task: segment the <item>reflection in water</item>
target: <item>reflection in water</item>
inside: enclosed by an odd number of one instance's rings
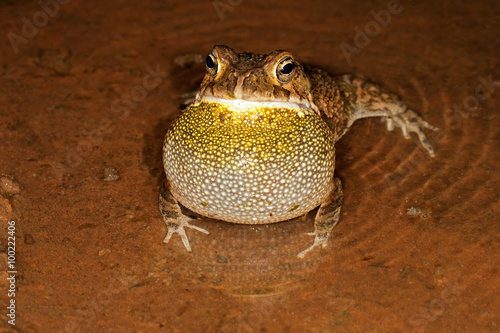
[[[299,218],[289,221],[267,225],[239,225],[204,219],[199,219],[197,225],[209,229],[211,238],[204,235],[193,234],[193,252],[185,258],[190,262],[184,262],[176,273],[185,280],[211,288],[215,288],[230,294],[242,296],[257,296],[282,294],[292,289],[302,280],[315,271],[316,267],[331,253],[331,246],[324,249],[316,249],[307,254],[304,259],[296,258],[298,254],[310,245],[313,237],[303,234],[313,230],[313,219],[317,210],[313,210],[305,219]]]

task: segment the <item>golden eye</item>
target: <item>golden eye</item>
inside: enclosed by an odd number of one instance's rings
[[[206,66],[208,73],[209,73],[213,76],[217,76],[216,75],[218,71],[218,61],[217,56],[215,51],[214,49],[206,58]]]
[[[293,58],[289,56],[286,56],[280,60],[276,67],[276,78],[282,83],[287,83],[291,81],[295,73],[295,64]]]

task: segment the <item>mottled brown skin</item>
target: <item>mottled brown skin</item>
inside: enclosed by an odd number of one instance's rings
[[[159,207],[168,229],[164,242],[168,242],[174,233],[179,234],[187,250],[191,251],[184,227],[192,228],[205,233],[209,232],[189,223],[190,218],[181,213],[179,202],[203,215],[235,223],[258,224],[271,223],[289,219],[303,214],[319,205],[319,209],[315,219],[314,243],[297,256],[302,257],[316,246],[325,247],[332,231],[339,219],[342,202],[342,185],[334,175],[334,143],[341,138],[355,120],[367,117],[385,117],[389,131],[399,126],[407,138],[410,132],[416,133],[423,147],[433,156],[435,151],[423,132],[424,128],[436,130],[424,120],[395,95],[386,91],[362,77],[353,75],[333,76],[317,68],[302,65],[287,51],[275,51],[265,55],[249,53],[236,53],[229,47],[217,45],[207,59],[207,72],[194,102],[176,121],[166,136],[164,146],[164,163],[167,179],[162,186]],[[262,137],[267,141],[277,140],[274,145],[285,146],[292,158],[280,158],[272,169],[268,168],[269,160],[251,160],[261,166],[265,172],[231,181],[227,179],[226,172],[235,171],[234,175],[247,172],[248,168],[237,170],[239,155],[228,155],[228,151],[241,150],[238,142],[229,141],[218,145],[226,137],[234,138],[233,127],[227,128],[228,122],[243,115],[248,116],[245,121],[231,123],[237,133],[251,130],[252,138],[243,143],[259,151],[260,156],[268,156],[267,146],[259,145],[259,132],[255,132],[255,124],[248,125],[248,119],[257,119],[267,125],[280,115],[290,114],[290,122],[281,119],[283,126],[302,126],[292,130],[304,137],[302,141],[314,143],[308,145],[285,142],[278,128],[271,132],[262,127]],[[311,165],[325,176],[315,183],[293,177],[287,182],[288,189],[277,192],[273,184],[280,179],[267,177],[267,173],[285,177],[291,173],[300,171]],[[241,203],[238,186],[242,186],[240,195],[255,199],[263,195],[269,211],[257,200],[243,212],[249,212],[248,216],[237,216]],[[204,177],[205,163],[214,165],[214,160],[204,159],[206,146],[208,156],[225,155],[225,160],[216,160],[215,176],[209,171]],[[277,209],[280,196],[291,193],[291,199],[281,204],[282,210]],[[215,183],[222,179],[230,190],[219,189]],[[205,137],[206,128],[215,130],[213,139]],[[205,186],[216,186],[217,192],[203,192]],[[312,153],[303,156],[292,149],[305,149]],[[312,193],[319,194],[320,202],[309,200]],[[322,147],[315,146],[318,136],[326,146]],[[322,130],[318,120],[326,124],[330,131]],[[192,168],[196,169],[196,180],[189,173]],[[255,183],[254,191],[249,194],[248,188]],[[331,150],[332,154],[324,155],[324,149]],[[249,219],[253,214],[262,218]],[[208,184],[196,185],[206,180]],[[201,194],[190,195],[199,190]],[[241,140],[247,140],[246,136],[241,136]]]

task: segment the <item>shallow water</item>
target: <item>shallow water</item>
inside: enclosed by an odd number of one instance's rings
[[[16,303],[16,327],[10,325],[4,315],[0,327],[25,332],[59,331],[246,332],[260,331],[317,332],[342,331],[498,331],[500,323],[499,288],[499,164],[500,42],[500,6],[497,1],[401,2],[399,7],[380,1],[358,3],[318,1],[307,5],[303,2],[223,1],[184,4],[162,1],[68,2],[53,9],[45,24],[38,4],[26,2],[0,2],[1,28],[7,38],[0,39],[0,174],[9,175],[0,179],[0,230],[7,230],[7,221],[16,220],[15,297],[9,296],[7,232],[1,235],[0,301],[4,310],[12,298]],[[275,49],[288,49],[301,61],[320,66],[332,73],[361,73],[400,95],[409,105],[442,131],[430,135],[437,149],[433,159],[421,149],[415,136],[406,141],[399,130],[389,133],[377,119],[361,120],[337,143],[337,173],[344,185],[344,202],[341,219],[326,249],[313,251],[302,261],[294,256],[310,244],[314,211],[303,220],[260,226],[236,225],[205,219],[195,222],[211,232],[210,236],[188,230],[194,253],[186,253],[178,237],[163,245],[166,229],[157,208],[159,184],[162,178],[161,149],[163,137],[188,92],[194,91],[204,73],[203,58],[217,42],[226,44],[238,51],[268,52]],[[23,30],[23,16],[39,25]],[[150,89],[142,89],[146,79]]]

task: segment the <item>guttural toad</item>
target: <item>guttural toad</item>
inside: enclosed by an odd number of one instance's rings
[[[397,96],[362,77],[353,75],[332,76],[322,70],[301,64],[288,51],[275,51],[268,54],[238,53],[223,45],[217,45],[206,59],[206,74],[194,102],[186,108],[174,122],[164,138],[163,157],[166,180],[162,185],[159,206],[168,230],[164,242],[169,242],[173,234],[179,234],[187,250],[192,251],[184,228],[190,228],[209,234],[205,230],[189,223],[192,219],[182,213],[179,203],[193,211],[207,217],[240,224],[267,224],[291,219],[303,215],[319,206],[315,221],[313,244],[297,255],[302,257],[316,246],[326,246],[332,230],[339,220],[343,194],[341,183],[335,176],[335,144],[356,120],[367,117],[382,117],[386,119],[388,131],[399,126],[407,139],[413,131],[430,155],[434,156],[434,150],[422,129],[436,130],[412,110]]]

